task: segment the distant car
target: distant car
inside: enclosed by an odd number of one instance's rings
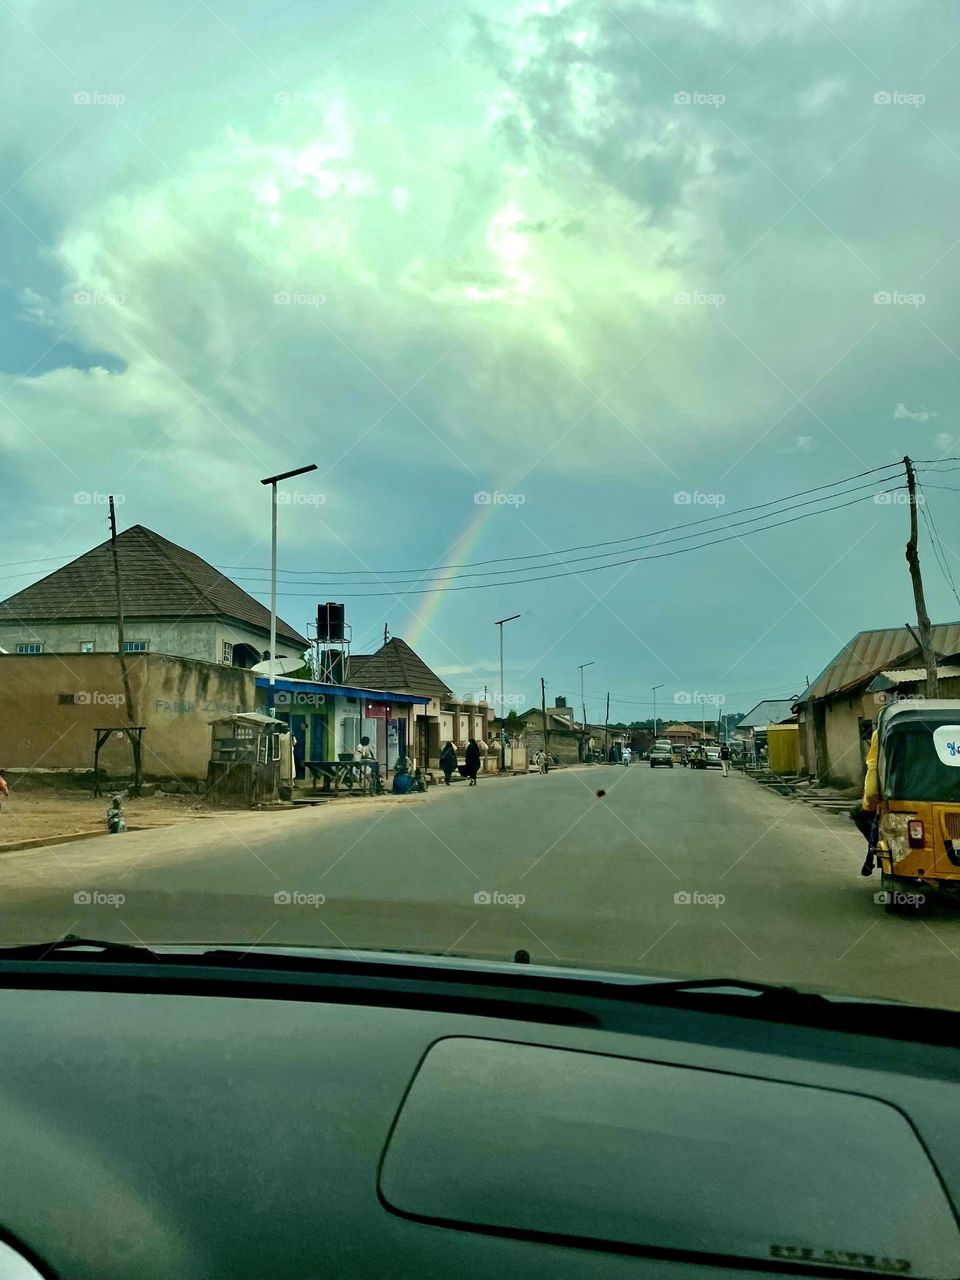
[[[722,766],[719,747],[707,747],[705,751],[705,763],[704,767],[709,768],[721,768]]]
[[[651,768],[662,765],[672,768],[674,763],[672,749],[670,744],[655,743],[649,754],[649,762]]]

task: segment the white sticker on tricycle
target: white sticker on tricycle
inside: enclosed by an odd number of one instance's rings
[[[934,732],[933,738],[935,749],[940,760],[947,765],[960,767],[960,726],[939,726]]]

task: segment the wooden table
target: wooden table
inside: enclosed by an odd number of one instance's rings
[[[306,761],[302,763],[312,776],[314,792],[318,789],[318,784],[322,782],[322,791],[339,794],[341,783],[345,783],[347,789],[351,791],[356,784],[362,791],[368,781],[370,794],[379,794],[382,790],[379,762],[372,760],[337,761]]]

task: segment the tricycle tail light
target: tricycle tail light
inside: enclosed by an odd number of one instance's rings
[[[908,821],[908,839],[911,847],[923,847],[924,843],[924,825],[922,820],[916,819]]]

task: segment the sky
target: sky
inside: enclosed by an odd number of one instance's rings
[[[504,630],[507,705],[579,694],[581,663],[588,719],[630,720],[658,713],[685,717],[699,702],[733,711],[799,693],[855,632],[915,618],[903,551],[910,516],[901,492],[882,489],[904,453],[924,460],[920,551],[933,621],[960,619],[960,519],[957,514],[960,224],[960,13],[947,0],[554,0],[507,2],[269,0],[5,0],[0,18],[0,437],[4,549],[0,595],[11,594],[106,537],[106,494],[116,494],[120,527],[141,523],[198,553],[268,601],[269,495],[260,478],[314,462],[319,470],[286,485],[280,510],[280,614],[303,631],[320,600],[345,600],[355,652],[371,652],[389,626],[462,695],[499,688],[498,619],[520,613]],[[865,499],[767,530],[734,526],[735,512],[867,473],[834,492]]]

